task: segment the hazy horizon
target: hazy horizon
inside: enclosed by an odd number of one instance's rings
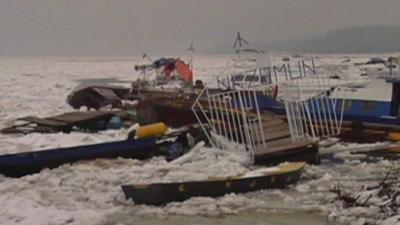
[[[373,25],[400,25],[400,16],[397,12],[400,7],[400,0],[385,0],[381,1],[365,0],[330,1],[308,0],[254,0],[250,1],[238,0],[220,0],[216,1],[206,0],[138,0],[134,1],[124,0],[109,1],[105,0],[61,0],[57,1],[45,0],[30,1],[16,0],[5,0],[0,2],[0,56],[74,56],[85,57],[98,56],[102,57],[113,56],[137,56],[144,52],[151,54],[182,54],[192,41],[197,51],[205,54],[227,48],[231,48],[237,30],[249,41],[256,44],[291,38],[312,37],[336,29],[354,26]]]

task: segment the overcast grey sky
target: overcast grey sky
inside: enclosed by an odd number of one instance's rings
[[[309,36],[348,26],[373,24],[400,25],[400,0],[34,0],[30,1],[20,0],[0,0],[0,55],[27,55],[44,56],[48,55],[67,56],[75,55],[80,56],[114,56],[137,55],[143,52],[158,53],[181,52],[193,41],[198,52],[207,52],[215,47],[232,44],[235,33],[239,30],[249,41],[257,43],[271,41],[283,38]]]

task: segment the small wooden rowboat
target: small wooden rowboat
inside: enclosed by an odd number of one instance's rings
[[[229,193],[242,193],[271,188],[282,188],[299,180],[302,171],[305,164],[304,162],[292,163],[282,164],[276,167],[265,168],[247,173],[240,176],[230,177],[211,178],[207,180],[199,181],[194,181],[171,183],[134,184],[130,185],[123,185],[122,189],[127,199],[132,199],[137,204],[161,205],[169,202],[178,201],[183,201],[192,197],[201,196],[215,197],[222,196]]]

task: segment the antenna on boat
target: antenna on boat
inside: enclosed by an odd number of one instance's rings
[[[139,69],[140,73],[140,76],[142,76],[142,79],[145,80],[147,75],[147,71],[146,70],[152,67],[152,65],[148,65],[144,64],[145,65],[135,65],[135,70],[138,71]],[[145,60],[147,60],[152,63],[154,61],[145,53],[142,54],[142,59]],[[139,78],[140,80],[140,77]]]
[[[192,41],[190,45],[186,50],[191,52],[195,52],[194,45],[194,44]]]
[[[154,61],[145,53],[142,54],[142,59],[146,59],[150,61],[150,62]]]
[[[192,41],[190,45],[186,50],[190,52],[190,68],[193,72],[193,53],[194,53],[196,52],[194,48],[194,44]]]
[[[237,37],[236,35],[235,41],[233,47],[233,48],[237,48],[235,47],[239,46],[239,48],[243,46],[244,44],[249,45],[249,42],[242,38],[239,31],[238,33],[237,31]]]
[[[234,71],[238,65],[236,65],[239,60],[240,62],[241,60],[240,52],[242,52],[245,48],[242,47],[245,45],[249,46],[250,44],[247,40],[243,39],[240,33],[241,32],[237,32],[237,33],[233,46],[234,50],[235,49],[238,61],[237,61],[236,62],[234,66]]]

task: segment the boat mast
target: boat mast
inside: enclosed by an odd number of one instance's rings
[[[190,45],[186,50],[190,52],[190,68],[193,72],[193,53],[195,53],[194,44],[192,41]]]

